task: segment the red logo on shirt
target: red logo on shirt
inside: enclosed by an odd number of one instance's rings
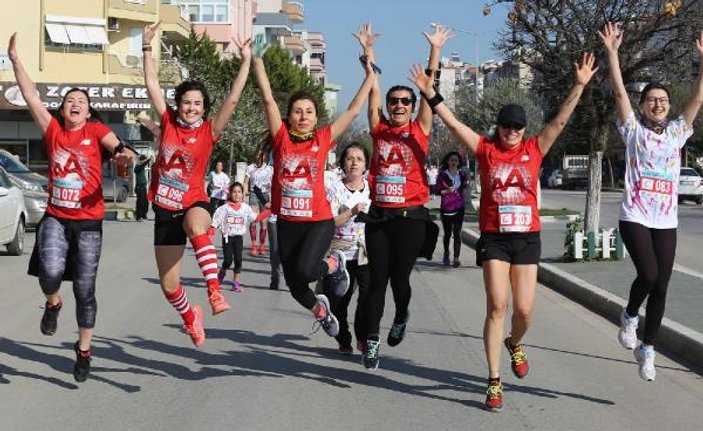
[[[169,171],[173,170],[178,169],[182,171],[182,173],[186,173],[188,171],[186,162],[183,155],[180,151],[175,151],[165,165],[165,171]]]
[[[54,163],[52,167],[53,173],[55,177],[60,178],[64,178],[71,174],[78,174],[82,179],[82,172],[79,160],[77,159],[75,154],[70,153],[70,155],[62,166],[58,163]]]

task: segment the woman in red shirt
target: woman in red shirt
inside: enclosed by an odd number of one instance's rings
[[[502,341],[509,351],[513,373],[519,378],[526,377],[529,367],[521,342],[528,328],[534,307],[540,249],[540,222],[537,204],[537,189],[541,162],[565,126],[577,104],[583,91],[595,72],[593,53],[585,53],[580,64],[575,64],[575,83],[556,115],[537,136],[525,140],[526,115],[522,106],[511,104],[503,106],[498,114],[496,132],[492,137],[481,136],[457,120],[433,86],[432,80],[426,77],[420,66],[414,66],[411,77],[429,104],[456,138],[469,148],[476,156],[482,174],[479,222],[481,235],[476,248],[477,264],[483,267],[488,310],[483,329],[485,347],[489,371],[487,394],[485,409],[498,412],[502,407],[502,385],[500,379],[500,353],[504,319],[511,288],[513,293],[513,312],[510,335]]]
[[[373,81],[373,72],[369,64],[365,63],[366,77],[348,108],[333,123],[317,129],[318,109],[314,97],[307,92],[299,91],[290,96],[285,122],[282,117],[271,90],[262,57],[266,49],[262,34],[258,35],[254,44],[253,70],[259,87],[269,128],[272,135],[273,169],[271,212],[278,216],[277,222],[278,248],[285,279],[295,300],[301,305],[312,312],[327,334],[333,337],[339,333],[338,319],[331,313],[329,301],[325,295],[315,295],[308,283],[329,275],[337,290],[346,292],[349,281],[344,254],[335,250],[325,259],[334,233],[334,221],[326,193],[323,174],[328,154],[335,146],[334,140],[344,132],[361,110]]]
[[[44,106],[19,58],[16,48],[16,33],[9,40],[8,53],[20,91],[35,122],[42,131],[49,165],[48,199],[46,213],[37,228],[35,246],[30,263],[29,273],[38,277],[46,302],[40,325],[41,333],[51,336],[56,332],[58,315],[62,307],[62,298],[58,293],[62,280],[72,280],[76,306],[76,314],[80,338],[74,345],[76,357],[73,373],[77,382],[84,382],[89,376],[91,356],[90,348],[97,309],[95,285],[102,244],[102,221],[104,217],[104,202],[102,192],[102,150],[106,149],[123,161],[132,160],[132,152],[121,153],[124,147],[113,132],[100,121],[98,113],[90,106],[90,98],[85,90],[73,88],[66,92],[58,109],[58,117],[53,117]]]
[[[372,204],[365,230],[365,234],[371,277],[370,287],[367,301],[368,337],[364,346],[363,365],[368,369],[376,369],[379,363],[380,323],[384,310],[386,289],[390,280],[396,307],[394,322],[387,339],[389,346],[396,346],[403,340],[409,316],[408,309],[411,295],[410,274],[425,241],[428,216],[428,209],[424,206],[429,200],[427,179],[424,167],[429,148],[429,135],[432,123],[432,113],[426,102],[421,101],[417,117],[413,121],[412,116],[416,103],[416,96],[411,88],[399,85],[391,87],[386,96],[387,118],[383,115],[379,82],[375,79],[369,96],[368,119],[373,141],[373,151],[368,179]],[[433,35],[424,34],[431,46],[429,64],[431,69],[438,69],[440,49],[452,35],[449,30],[438,25]],[[356,36],[370,61],[375,61],[373,45],[377,36],[372,33],[370,24],[365,24]]]
[[[168,107],[162,94],[154,61],[151,55],[151,44],[159,24],[145,26],[143,35],[144,69],[146,87],[154,108],[161,119],[161,132],[158,157],[155,161],[149,195],[155,214],[154,241],[156,261],[162,290],[168,301],[180,314],[185,324],[185,329],[196,347],[202,346],[206,338],[202,323],[203,313],[199,305],[190,306],[184,289],[180,282],[181,263],[187,238],[191,241],[197,262],[206,280],[209,301],[214,316],[231,308],[220,291],[218,278],[217,255],[208,231],[211,221],[209,210],[210,205],[203,181],[214,145],[233,113],[247,79],[251,59],[250,41],[233,40],[240,52],[242,62],[229,94],[211,120],[207,119],[211,105],[207,89],[200,81],[184,81],[176,89],[175,95],[176,109]]]

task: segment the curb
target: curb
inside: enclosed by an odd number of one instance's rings
[[[547,287],[571,299],[619,326],[619,318],[621,311],[626,305],[626,300],[570,274],[548,263],[539,263],[538,281]],[[658,339],[658,346],[669,352],[673,353],[699,369],[703,369],[703,334],[665,317],[662,321]],[[479,237],[479,233],[472,229],[463,228],[461,237],[464,243],[474,249]],[[640,312],[640,316],[643,320],[643,308]]]

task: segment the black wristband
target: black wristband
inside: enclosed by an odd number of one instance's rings
[[[149,45],[144,45],[146,46],[142,46],[142,52],[150,52],[152,51],[152,47]]]
[[[113,155],[115,155],[122,152],[126,146],[125,145],[121,140],[115,148],[114,147]]]
[[[433,69],[426,68],[424,72],[425,72],[425,75],[429,77],[433,77],[436,81],[437,80],[440,78],[441,74],[441,70],[437,69],[438,70],[434,70],[434,75],[433,73]]]
[[[431,98],[429,98],[424,92],[422,93],[421,93],[424,99],[425,99],[429,106],[433,111],[433,113],[436,106],[444,101],[444,99],[440,93],[439,92],[435,92],[435,96]]]

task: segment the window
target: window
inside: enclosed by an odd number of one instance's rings
[[[191,22],[198,23],[225,23],[229,22],[229,0],[172,0],[172,4],[179,5],[186,8],[190,17]]]

